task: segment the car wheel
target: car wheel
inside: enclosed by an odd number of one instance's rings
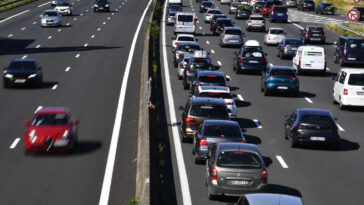
[[[183,135],[185,134],[182,134],[181,142],[184,143],[185,143],[189,140],[186,139],[188,138]]]
[[[178,74],[178,79],[181,80],[182,80],[182,75],[181,77],[178,73],[177,76]]]
[[[337,100],[336,102],[335,98],[333,94],[332,98],[332,102],[335,106],[337,104]]]
[[[5,89],[9,87],[8,83],[4,81],[6,80],[3,80],[3,81],[3,88]]]
[[[212,194],[209,186],[208,188],[208,199],[211,200],[216,200],[216,195]]]
[[[264,96],[269,96],[270,94],[269,90],[266,88],[264,88]]]
[[[341,110],[345,110],[346,106],[342,104],[341,99],[339,102],[339,109]]]
[[[344,66],[345,64],[342,58],[342,56],[339,60],[339,64],[340,66]]]
[[[184,90],[188,90],[189,88],[189,84],[188,84],[184,82]]]
[[[297,90],[292,93],[293,97],[299,97],[300,92],[298,91],[300,90]]]
[[[284,57],[283,53],[280,53],[280,59],[282,59],[283,61]]]
[[[291,147],[293,148],[298,147],[298,144],[296,140],[292,138],[291,141]]]
[[[334,63],[337,63],[335,64],[339,63],[338,57],[337,57],[335,53],[334,58]]]

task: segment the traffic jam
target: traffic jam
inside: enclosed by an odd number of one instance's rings
[[[241,204],[296,204],[311,203],[301,194],[292,194],[273,191],[268,179],[271,179],[269,169],[273,159],[268,159],[264,153],[279,149],[271,148],[279,143],[291,152],[300,152],[302,156],[307,153],[319,151],[327,155],[346,149],[349,141],[354,145],[352,138],[344,139],[348,136],[352,137],[360,132],[353,131],[349,134],[341,125],[351,124],[350,130],[355,130],[351,123],[344,123],[352,117],[363,121],[361,114],[364,103],[364,37],[345,37],[334,34],[323,25],[315,22],[304,24],[288,20],[294,6],[303,15],[307,12],[334,16],[337,9],[329,5],[316,5],[312,0],[304,0],[300,3],[288,0],[282,1],[247,0],[239,1],[224,0],[214,1],[193,0],[186,2],[171,0],[166,6],[164,23],[167,54],[169,77],[172,83],[172,88],[179,134],[191,192],[201,190],[193,187],[204,187],[201,192],[199,198],[206,198],[213,203],[220,201]],[[282,154],[274,158],[284,169],[289,167]],[[191,193],[193,202],[206,203],[204,199],[196,199]],[[268,138],[259,135],[260,130],[270,129],[261,135],[273,135]],[[315,171],[315,167],[305,166],[305,170]],[[321,162],[312,160],[312,165]],[[229,196],[240,197],[231,200]],[[260,119],[251,116],[256,114]],[[306,154],[309,159],[312,154]]]

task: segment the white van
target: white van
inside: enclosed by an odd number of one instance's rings
[[[324,48],[315,46],[300,46],[297,51],[292,61],[293,61],[293,67],[297,73],[301,73],[303,71],[314,71],[319,72],[323,74],[325,74],[326,70],[326,59],[325,55]]]
[[[341,68],[335,79],[333,90],[333,103],[339,103],[340,109],[344,109],[345,106],[364,106],[364,69]]]
[[[182,8],[183,5],[182,0],[168,0],[168,3],[171,4],[179,4]]]
[[[195,24],[196,20],[195,13],[178,12],[175,17],[174,32],[174,34],[181,33],[195,33]]]

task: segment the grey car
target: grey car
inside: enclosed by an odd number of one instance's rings
[[[255,193],[253,194],[246,194],[240,197],[240,198],[236,204],[237,205],[287,205],[303,205],[301,198],[294,196],[287,195],[283,194],[263,193]],[[227,205],[235,205],[231,203]]]
[[[244,35],[246,35],[242,32],[240,27],[225,27],[223,31],[220,36],[220,40],[219,45],[222,47],[228,46],[241,47],[244,43]]]
[[[175,51],[174,66],[177,67],[179,62],[182,60],[184,54],[192,54],[197,50],[201,50],[200,44],[196,42],[180,42],[182,43],[178,43],[178,44]]]
[[[40,17],[41,17],[41,25],[42,27],[55,26],[60,26],[62,25],[61,21],[61,17],[57,10],[45,10]]]
[[[297,1],[295,0],[286,0],[285,3],[286,6],[289,7],[297,7]]]
[[[56,6],[66,1],[64,0],[51,0],[50,2],[52,7]]]
[[[211,201],[218,196],[224,195],[233,196],[240,196],[248,192],[254,192],[263,191],[267,184],[267,172],[262,155],[258,147],[254,144],[242,143],[219,143],[212,149],[206,164],[206,182],[208,189],[208,196]]]

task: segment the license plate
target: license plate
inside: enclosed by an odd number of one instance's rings
[[[15,83],[25,83],[26,81],[26,79],[17,79],[16,78]]]
[[[320,34],[312,34],[312,36],[320,36]]]
[[[296,48],[292,48],[290,49],[296,51],[298,49]]]
[[[237,40],[230,40],[230,42],[237,43],[239,41]]]
[[[311,67],[311,64],[305,64],[306,67]]]
[[[315,41],[320,41],[322,39],[318,38],[310,38],[310,40]]]
[[[276,88],[286,90],[289,88],[285,86],[279,86]]]
[[[313,6],[311,4],[307,4],[307,6]]]
[[[258,61],[254,61],[250,60],[249,63],[258,63]]]
[[[230,180],[230,184],[235,185],[248,185],[249,183],[249,181],[239,180]]]
[[[325,137],[321,137],[311,136],[310,139],[312,141],[325,141]]]
[[[279,14],[281,13],[277,14],[279,16],[283,16],[283,14]]]
[[[364,92],[357,92],[357,95],[364,95]]]

